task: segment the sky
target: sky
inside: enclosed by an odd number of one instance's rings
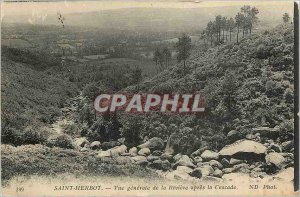
[[[66,14],[77,13],[100,12],[104,10],[112,10],[124,8],[200,8],[211,7],[234,6],[241,6],[246,4],[253,6],[261,6],[265,7],[271,5],[275,5],[281,8],[286,7],[286,11],[292,11],[293,1],[287,1],[289,0],[281,1],[227,1],[200,1],[187,2],[190,0],[174,1],[169,0],[161,1],[154,1],[146,0],[142,1],[122,0],[123,1],[117,0],[108,1],[106,0],[96,1],[69,1],[35,2],[2,2],[1,7],[1,22],[4,16],[7,17],[22,17],[26,16],[30,23],[30,20],[38,19],[43,20],[48,16],[55,15],[59,12],[63,15]]]

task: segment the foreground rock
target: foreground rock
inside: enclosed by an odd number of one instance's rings
[[[75,138],[74,143],[73,141],[73,146],[77,149],[81,149],[83,147],[90,142],[84,137],[80,137],[82,138]]]
[[[139,149],[148,148],[151,150],[162,150],[164,147],[164,143],[162,139],[157,137],[154,137],[152,138],[143,144],[139,145],[138,147]]]
[[[105,151],[101,151],[98,153],[98,157],[110,157],[119,156],[125,153],[127,149],[128,148],[124,145],[121,145]]]
[[[240,140],[230,145],[224,147],[219,153],[220,156],[228,156],[232,157],[236,155],[245,156],[248,154],[246,153],[257,154],[255,155],[265,154],[267,151],[267,147],[266,147],[262,144],[261,143],[250,140]]]
[[[214,160],[218,160],[219,156],[219,154],[213,151],[209,150],[205,150],[201,155],[201,158],[205,161]]]
[[[267,164],[272,164],[276,166],[276,167],[280,169],[282,168],[284,163],[285,163],[285,159],[281,154],[276,152],[271,152],[273,153],[269,153],[265,158]]]

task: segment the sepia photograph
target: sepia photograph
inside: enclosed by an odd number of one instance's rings
[[[1,6],[1,197],[36,197],[49,196],[53,197],[152,196],[299,196],[299,127],[298,123],[299,69],[299,16],[298,3],[293,1],[271,1],[157,0],[46,0],[28,1],[3,0]]]

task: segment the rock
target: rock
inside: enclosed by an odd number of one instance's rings
[[[210,162],[209,160],[209,165],[213,167],[215,167],[219,169],[222,169],[223,167],[223,165],[219,162],[216,160],[211,160]]]
[[[138,155],[140,155],[145,156],[150,155],[151,152],[149,148],[142,148],[142,149],[138,151]]]
[[[236,159],[232,158],[230,159],[230,163],[228,164],[233,165],[244,163],[242,162],[244,161]]]
[[[201,154],[201,158],[206,161],[213,160],[218,160],[219,156],[219,154],[210,150],[206,150]]]
[[[190,159],[187,155],[182,155],[182,156],[174,165],[174,167],[181,166],[183,166],[192,167],[192,168],[196,166],[193,164],[191,157]]]
[[[80,149],[80,152],[88,152],[90,150],[86,147],[84,147]]]
[[[250,168],[249,170],[250,166],[249,165],[245,163],[240,163],[242,164],[238,164],[233,166],[234,172],[238,172],[237,171],[239,172],[248,173],[250,172]]]
[[[102,147],[103,150],[106,150],[111,149],[117,146],[120,146],[122,144],[120,142],[116,141],[112,141],[108,142],[103,142],[101,147]]]
[[[279,136],[280,132],[280,128],[278,127],[271,128],[267,127],[256,127],[258,128],[254,128],[251,130],[255,133],[259,133],[261,137],[267,137],[271,139],[271,138],[275,139]]]
[[[282,152],[282,148],[277,144],[272,143],[271,145],[270,143],[270,149],[274,150],[276,152]]]
[[[101,148],[101,144],[100,141],[95,141],[90,144],[90,147],[92,150],[96,150]]]
[[[245,138],[249,140],[252,140],[256,139],[257,136],[252,134],[247,134]]]
[[[156,150],[152,152],[152,155],[155,156],[160,156],[164,153],[158,150]]]
[[[202,172],[200,168],[198,168],[194,169],[191,173],[188,174],[193,177],[200,178],[202,177]]]
[[[269,153],[265,158],[267,164],[274,164],[277,168],[281,169],[286,160],[285,159],[280,153],[272,152],[273,153]]]
[[[223,173],[220,169],[216,169],[213,173],[213,176],[220,178],[222,178],[223,174]]]
[[[125,153],[127,149],[128,148],[124,145],[121,145],[105,151],[101,151],[98,153],[98,157],[112,157],[119,156]]]
[[[198,156],[194,158],[194,162],[196,163],[200,163],[204,160],[199,156]]]
[[[161,158],[158,156],[149,155],[147,158],[148,161],[151,162],[156,161],[154,160],[158,160]]]
[[[171,163],[167,160],[161,161],[163,160],[155,160],[154,162],[149,164],[149,167],[154,168],[160,170],[166,171],[170,169],[171,167]]]
[[[195,169],[193,170],[197,170],[196,169],[201,171],[202,176],[208,176],[212,174],[213,174],[214,170],[211,166],[207,165],[203,166],[202,166]]]
[[[166,153],[164,153],[160,156],[161,160],[167,160],[171,161],[173,159],[173,155],[170,155]]]
[[[191,180],[192,177],[187,173],[184,171],[179,170],[175,170],[171,172],[166,175],[166,178],[170,179],[183,180]]]
[[[277,179],[282,180],[288,182],[290,182],[294,180],[294,169],[293,167],[289,167],[289,168],[284,169],[275,175],[274,175],[273,179]]]
[[[147,161],[147,158],[144,156],[135,156],[131,158],[134,162],[145,161]]]
[[[242,138],[240,135],[240,132],[239,132],[235,130],[232,130],[228,132],[227,137],[231,142],[233,142]]]
[[[129,152],[131,156],[136,156],[138,151],[139,150],[135,147],[131,147],[133,148],[129,149]]]
[[[192,157],[196,157],[201,155],[204,151],[208,149],[208,148],[209,147],[205,146],[203,147],[202,147],[197,150],[191,154]]]
[[[262,144],[261,143],[249,140],[240,140],[230,145],[224,147],[219,153],[220,156],[240,156],[248,158],[249,153],[257,155],[264,154],[267,152],[267,148]]]
[[[230,162],[225,158],[223,158],[220,163],[224,166],[222,167],[229,167],[230,166]]]
[[[293,147],[294,149],[294,140],[289,140],[291,141],[286,141],[281,144],[282,148],[283,151],[286,152],[290,151]]]
[[[225,174],[228,174],[234,172],[234,168],[225,168],[221,171]]]
[[[162,150],[164,147],[164,143],[162,139],[157,137],[153,137],[143,144],[142,144],[137,147],[141,149],[146,148],[148,148],[152,150]]]
[[[182,155],[183,154],[179,153],[177,154],[173,157],[174,161],[178,161],[182,156]]]
[[[90,142],[84,137],[80,137],[82,138],[75,138],[73,144],[73,145],[76,149],[80,149],[86,145],[84,144],[88,144]]]
[[[186,173],[190,173],[194,170],[186,166],[177,166],[176,170],[178,171],[182,171]]]
[[[211,182],[218,183],[223,182],[223,179],[211,176],[205,176],[201,178],[201,181],[206,182]]]

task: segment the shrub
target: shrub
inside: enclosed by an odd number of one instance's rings
[[[58,147],[63,148],[70,149],[74,148],[72,143],[72,139],[69,135],[65,134],[58,134],[56,135],[50,136],[47,140],[46,145],[50,147]]]
[[[265,44],[261,44],[257,47],[256,52],[256,54],[257,58],[261,59],[265,59],[270,56],[270,48],[264,45]]]
[[[45,142],[48,137],[49,133],[45,130],[39,131],[37,131],[33,129],[28,129],[30,130],[26,130],[23,135],[23,144],[41,144]]]

